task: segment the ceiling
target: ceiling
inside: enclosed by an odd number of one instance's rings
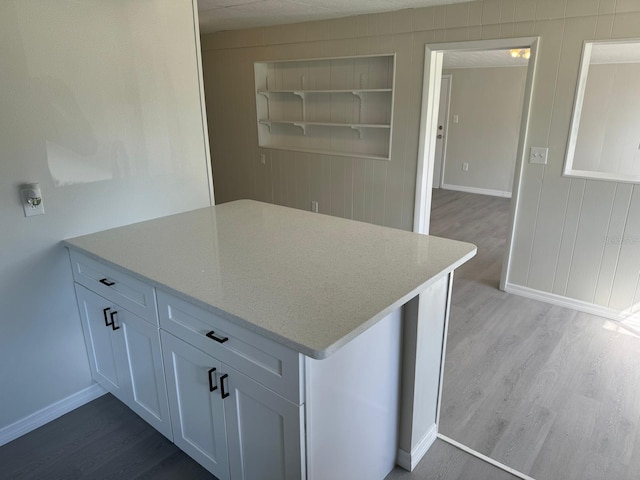
[[[361,14],[374,13],[457,3],[463,3],[470,0],[198,0],[199,21],[201,33],[211,33],[224,30],[232,30],[285,24],[350,16]]]
[[[361,14],[374,13],[457,3],[463,3],[471,0],[198,0],[199,21],[201,33],[205,34],[220,31],[260,27],[350,16]],[[513,59],[507,50],[489,50],[491,51],[445,52],[443,68],[474,68],[516,66],[526,66],[528,62],[524,59]]]

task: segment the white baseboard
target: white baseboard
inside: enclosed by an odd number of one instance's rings
[[[0,446],[4,445],[21,436],[28,433],[49,422],[54,420],[67,413],[107,393],[102,387],[94,383],[94,384],[80,391],[52,404],[9,425],[0,429]]]
[[[416,466],[424,456],[437,438],[437,427],[434,423],[424,436],[412,450],[410,454],[404,450],[400,449],[399,448],[397,458],[397,464],[404,469],[412,472]]]
[[[501,197],[508,198],[512,198],[512,193],[508,191],[501,191],[481,188],[450,184],[444,184],[444,182],[440,188],[444,189],[464,192],[471,193],[480,194]]]
[[[533,478],[508,466],[472,449],[442,434],[438,434],[437,438],[479,459],[513,475],[523,480],[534,480]]]
[[[596,315],[617,321],[622,321],[627,320],[629,316],[617,310],[583,301],[574,299],[551,293],[546,292],[523,286],[508,283],[504,286],[506,292],[545,302],[564,307],[569,308],[583,312]]]

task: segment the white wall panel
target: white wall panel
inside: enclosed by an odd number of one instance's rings
[[[68,255],[60,243],[61,239],[210,205],[203,117],[200,101],[199,78],[192,4],[191,0],[149,0],[142,2],[51,0],[5,0],[0,3],[0,124],[0,383],[0,429],[85,389],[92,383],[76,304]],[[40,182],[46,215],[24,218],[18,188],[24,182]]]
[[[612,210],[616,184],[612,182],[587,181],[578,227],[576,240],[566,292],[566,296],[588,302],[594,302],[595,291],[602,259],[609,220]]]
[[[452,75],[451,90],[450,118],[446,133],[448,137],[444,173],[444,184],[483,189],[511,193],[515,167],[527,67],[492,67],[490,68],[464,68],[448,69],[443,72]],[[462,171],[462,163],[468,163],[469,167],[468,171]],[[453,115],[458,115],[459,123],[452,123]]]
[[[570,179],[570,183],[567,201],[563,209],[563,220],[561,228],[561,241],[559,250],[555,259],[556,263],[555,273],[553,276],[553,288],[551,293],[558,295],[565,296],[577,235],[578,225],[581,213],[586,185],[586,180],[578,179]]]
[[[623,243],[623,239],[625,235],[625,225],[627,221],[630,209],[633,189],[633,185],[627,184],[616,184],[613,205],[610,217],[608,223],[607,230],[604,240],[604,249],[599,272],[594,301],[595,304],[609,306],[612,291],[617,267]],[[629,286],[633,281],[633,266],[631,272],[632,278],[627,279],[625,282]],[[622,307],[626,309],[629,305]]]
[[[562,225],[565,220],[565,212],[568,198],[570,179],[561,176],[573,102],[573,94],[576,83],[582,49],[582,40],[593,33],[595,26],[594,16],[566,19],[558,63],[563,67],[557,70],[557,79],[553,96],[553,107],[549,124],[549,139],[543,144],[549,147],[548,163],[544,168],[544,174],[536,223],[536,237],[532,252],[527,284],[528,287],[547,292],[552,292],[555,278],[550,272],[554,272],[558,261],[563,229],[558,229],[556,225]],[[538,146],[533,141],[531,146]]]
[[[488,0],[312,23],[237,32],[223,32],[203,37],[207,101],[220,111],[209,115],[228,123],[228,113],[237,108],[251,112],[234,124],[212,129],[212,151],[228,152],[227,157],[214,155],[213,166],[219,184],[217,195],[221,202],[243,197],[263,199],[308,209],[311,199],[320,201],[320,212],[406,229],[412,229],[416,174],[424,53],[424,44],[482,38],[541,36],[527,146],[549,146],[549,163],[543,166],[524,163],[510,276],[510,283],[617,308],[627,308],[635,298],[640,270],[640,244],[633,241],[640,226],[638,193],[629,198],[629,188],[611,183],[562,178],[561,174],[583,40],[640,37],[640,0]],[[276,150],[270,165],[260,166],[257,160],[253,87],[243,80],[254,61],[382,53],[397,53],[395,112],[391,162],[292,153],[285,164]],[[613,245],[604,245],[603,237],[616,235],[623,228],[619,256]],[[244,129],[252,132],[250,137],[240,137],[235,131]],[[628,215],[623,219],[626,199],[631,198]],[[297,189],[292,197],[287,195],[291,182]],[[305,188],[309,188],[309,202],[303,202]],[[227,86],[219,90],[209,86],[222,84]],[[248,163],[237,160],[243,157],[252,157]]]
[[[621,246],[612,290],[609,305],[612,308],[623,310],[630,308],[637,300],[633,299],[637,294],[637,290],[640,267],[640,221],[640,186],[634,185],[626,223],[623,236],[620,240]]]

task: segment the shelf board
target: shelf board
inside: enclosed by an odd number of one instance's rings
[[[322,94],[341,93],[350,93],[355,95],[363,93],[377,93],[392,92],[392,88],[381,88],[379,89],[260,89],[256,92],[263,95],[273,93],[289,93],[293,94],[316,93]]]
[[[260,148],[263,148],[276,150],[295,151],[309,153],[344,157],[348,157],[372,159],[389,161],[390,159],[389,155],[382,155],[352,152],[317,149],[301,147],[278,146],[274,145],[259,145]]]
[[[345,127],[357,129],[362,128],[373,128],[388,129],[392,126],[388,124],[374,124],[352,123],[328,122],[299,121],[291,120],[272,120],[260,119],[259,123],[269,126],[272,124],[280,124],[300,126],[320,126],[341,127]]]

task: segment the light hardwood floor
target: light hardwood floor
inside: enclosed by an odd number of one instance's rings
[[[539,480],[637,480],[640,476],[640,339],[634,332],[602,318],[497,291],[507,230],[509,200],[442,190],[434,190],[431,234],[469,241],[478,244],[478,256],[456,272],[445,366],[440,431],[455,440]]]

